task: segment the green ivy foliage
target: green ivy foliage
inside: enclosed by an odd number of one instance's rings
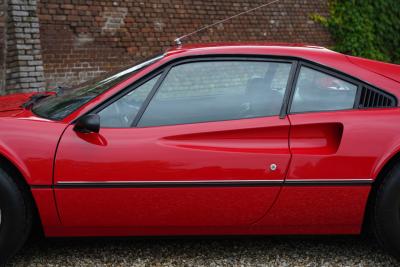
[[[318,21],[327,27],[332,35],[335,43],[333,49],[340,52],[362,57],[378,60],[396,63],[400,64],[400,0],[330,0],[329,5],[329,17],[325,17],[318,15],[313,15],[314,20]]]

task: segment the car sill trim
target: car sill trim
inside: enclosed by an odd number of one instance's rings
[[[372,184],[374,180],[372,179],[289,179],[284,182],[285,187],[286,186],[314,186],[312,185],[319,186],[337,186],[356,185],[370,185]]]
[[[217,180],[198,180],[196,181],[129,181],[107,182],[59,182],[55,187],[62,188],[81,187],[88,188],[92,187],[101,188],[122,188],[126,187],[131,188],[163,188],[186,187],[243,187],[247,186],[251,187],[260,186],[281,186],[284,182],[284,180]]]
[[[374,180],[372,179],[289,179],[285,180],[217,180],[176,181],[103,181],[99,182],[85,181],[78,181],[58,182],[55,186],[46,186],[61,189],[88,188],[167,188],[190,187],[258,187],[281,186],[300,186],[298,187],[307,186],[368,186],[372,184]],[[45,186],[36,185],[31,188],[44,188]]]

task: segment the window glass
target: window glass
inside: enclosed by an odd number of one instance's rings
[[[79,108],[106,91],[120,83],[139,71],[158,61],[163,58],[163,54],[148,60],[147,60],[127,69],[110,74],[103,75],[91,81],[86,82],[73,88],[66,90],[62,90],[55,95],[47,97],[40,101],[35,103],[32,110],[36,115],[53,120],[59,120],[63,119]]]
[[[160,75],[158,75],[137,88],[121,98],[111,104],[104,109],[99,112],[100,118],[101,127],[126,128],[131,126],[137,114],[147,97],[150,92],[155,85]]]
[[[302,67],[300,71],[291,108],[291,112],[297,113],[299,112],[322,111],[339,110],[352,109],[354,105],[357,90],[357,86],[353,84],[307,67]]]
[[[165,125],[170,125],[249,118],[278,115],[280,111],[288,80],[291,67],[291,63],[286,63],[247,61],[215,61],[207,62],[186,63],[172,68],[148,106],[139,123],[138,127]]]

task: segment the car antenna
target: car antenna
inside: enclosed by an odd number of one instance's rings
[[[175,40],[176,45],[179,47],[183,46],[182,45],[182,40],[195,34],[203,31],[207,29],[215,26],[219,24],[223,23],[232,19],[240,16],[254,11],[273,4],[280,1],[281,0],[274,0],[254,8],[244,11],[232,16],[216,22],[212,24],[208,25],[205,26],[195,31],[177,38]]]

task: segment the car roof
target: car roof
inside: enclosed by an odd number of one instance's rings
[[[297,58],[313,62],[326,67],[351,76],[379,88],[384,89],[400,97],[400,82],[390,78],[382,73],[377,72],[360,64],[355,64],[354,60],[350,60],[348,56],[331,50],[324,47],[304,44],[290,43],[259,43],[246,42],[244,43],[220,43],[198,44],[187,44],[169,49],[165,54],[165,60],[169,60],[177,58],[198,56],[235,55],[252,55],[293,58]],[[377,61],[377,69],[381,63]]]
[[[198,44],[189,44],[175,47],[167,51],[166,56],[185,53],[196,54],[251,54],[274,55],[278,55],[295,56],[300,53],[303,55],[312,54],[335,54],[342,55],[324,47],[293,43],[271,43],[249,42],[244,42],[240,43],[220,43]]]

